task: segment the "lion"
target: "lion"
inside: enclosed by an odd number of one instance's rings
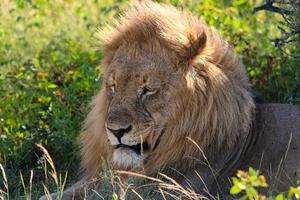
[[[299,147],[299,130],[293,127],[293,122],[289,124],[296,137],[289,139],[284,129],[280,129],[284,134],[278,132],[270,123],[275,123],[276,119],[264,120],[261,116],[277,114],[278,110],[269,105],[256,107],[252,94],[249,79],[241,61],[232,48],[217,32],[191,13],[178,10],[172,6],[164,5],[148,1],[143,3],[135,2],[113,25],[99,31],[104,55],[102,67],[104,81],[103,86],[92,102],[92,108],[85,122],[84,128],[80,136],[83,174],[83,180],[64,192],[63,199],[79,199],[85,182],[99,176],[102,170],[103,162],[108,161],[112,163],[114,170],[143,171],[146,175],[154,176],[160,172],[169,176],[185,187],[189,187],[205,196],[209,193],[214,195],[218,194],[225,199],[230,198],[227,193],[230,186],[229,177],[233,176],[237,169],[246,169],[250,165],[265,171],[279,179],[278,165],[282,165],[280,169],[290,169],[283,174],[294,184],[299,173],[300,159],[298,154],[292,159],[285,154],[288,150],[281,151],[289,146],[292,150]],[[290,110],[294,117],[294,122],[299,124],[299,107]],[[280,162],[282,158],[293,160],[293,162]],[[263,131],[272,128],[273,133]],[[294,166],[285,165],[285,163],[293,164]]]

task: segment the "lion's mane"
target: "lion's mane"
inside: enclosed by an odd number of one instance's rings
[[[169,121],[163,135],[159,138],[160,143],[156,149],[150,153],[144,164],[145,171],[151,174],[170,166],[181,171],[187,171],[197,164],[195,159],[187,159],[182,163],[183,159],[190,157],[199,157],[198,147],[211,158],[220,152],[231,152],[237,141],[246,137],[250,128],[255,106],[250,91],[249,81],[241,62],[233,52],[229,44],[222,39],[216,32],[192,14],[178,10],[171,6],[163,6],[150,2],[133,4],[114,24],[100,31],[100,36],[104,54],[103,65],[103,70],[106,74],[106,68],[110,63],[115,53],[122,44],[141,41],[159,41],[160,45],[175,55],[172,59],[187,72],[184,80],[188,89],[178,97],[179,103],[173,113],[175,120]],[[80,139],[82,146],[82,166],[85,172],[85,177],[90,178],[100,173],[103,160],[110,160],[112,155],[112,148],[108,140],[104,124],[108,104],[104,87],[93,101],[91,111],[86,120]],[[196,145],[187,138],[193,140]]]

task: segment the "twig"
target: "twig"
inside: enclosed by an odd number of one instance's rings
[[[274,6],[273,7],[273,3],[279,3],[274,0],[266,0],[268,1],[264,4],[253,9],[252,14],[254,14],[259,11],[264,10],[265,10],[278,13],[286,15],[290,15],[294,14],[294,11],[288,10]]]
[[[252,12],[252,14],[254,14],[259,11],[264,10],[270,11],[278,13],[287,15],[291,15],[295,13],[294,12],[290,10],[287,10],[282,8],[276,7],[271,4],[265,3],[267,4],[265,4],[261,6],[259,6],[255,8],[254,9]]]

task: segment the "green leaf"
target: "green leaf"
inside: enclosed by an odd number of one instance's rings
[[[249,188],[246,188],[246,192],[247,196],[251,199],[258,199],[258,195],[259,197],[258,193],[255,188],[251,187],[247,187]]]
[[[246,188],[246,186],[244,182],[240,182],[236,185],[242,190],[245,190]]]
[[[46,86],[50,89],[53,89],[59,87],[55,84],[48,84],[48,86]]]
[[[23,72],[19,72],[21,73],[18,73],[15,77],[18,79],[22,77],[23,76]]]
[[[116,193],[113,193],[112,196],[112,200],[118,200],[118,197]]]
[[[241,188],[236,185],[235,185],[231,188],[230,193],[231,194],[233,195],[238,194],[242,191]]]
[[[282,194],[280,194],[276,196],[275,200],[284,200],[284,195]]]
[[[232,177],[233,184],[236,185],[239,183],[239,179],[235,177]]]
[[[251,176],[255,174],[255,170],[251,167],[249,167],[249,173]]]

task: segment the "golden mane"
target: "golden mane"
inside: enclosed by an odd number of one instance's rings
[[[199,158],[199,149],[187,138],[191,138],[208,156],[213,158],[219,151],[227,151],[229,155],[238,138],[245,138],[249,131],[255,106],[250,91],[250,84],[241,62],[233,52],[231,47],[217,33],[196,17],[184,11],[179,11],[171,6],[161,5],[147,1],[146,3],[135,3],[112,25],[101,31],[99,35],[103,47],[104,57],[103,61],[104,73],[121,45],[134,43],[158,41],[162,48],[167,49],[176,65],[187,72],[185,79],[187,90],[178,97],[180,102],[177,106],[177,110],[171,111],[173,115],[173,120],[168,122],[168,126],[160,139],[160,144],[148,157],[144,164],[145,172],[152,174],[164,169],[169,166],[184,172],[188,170],[196,164],[195,160],[187,158],[194,157]],[[85,171],[85,176],[89,178],[96,176],[100,172],[103,159],[111,159],[112,148],[108,141],[104,124],[107,108],[107,98],[105,94],[105,87],[93,101],[91,112],[86,121],[85,126],[80,138],[82,146],[82,166]]]
[[[184,11],[179,11],[171,6],[161,5],[148,1],[144,3],[135,3],[112,25],[101,31],[100,36],[104,54],[103,63],[105,85],[92,102],[92,108],[79,139],[82,147],[82,166],[85,177],[64,192],[62,199],[79,199],[84,196],[91,178],[101,178],[104,161],[112,162],[114,169],[123,169],[140,170],[140,162],[146,175],[155,175],[159,172],[166,174],[183,186],[204,195],[208,192],[213,195],[219,194],[221,199],[232,199],[228,193],[229,178],[233,176],[237,169],[244,169],[250,166],[257,167],[265,173],[269,172],[269,178],[279,182],[281,188],[285,188],[292,180],[295,184],[299,171],[299,159],[295,159],[299,153],[299,147],[300,135],[297,121],[300,108],[291,106],[259,105],[254,116],[255,105],[250,92],[250,83],[242,64],[229,45],[217,33],[196,17]],[[140,81],[145,78],[149,80],[156,80],[160,86],[152,95],[147,97],[140,95],[147,83]],[[112,87],[108,84],[110,75],[115,75],[119,81]],[[119,130],[127,132],[118,137]],[[288,170],[280,175],[281,168]],[[157,116],[153,118],[147,108],[153,113]],[[281,116],[280,114],[284,107],[286,112]],[[52,199],[57,198],[58,193],[52,195]],[[148,147],[145,152],[141,151],[144,146]],[[272,126],[277,123],[285,126]],[[143,102],[142,97],[149,98]],[[109,126],[116,122],[117,126]],[[135,146],[141,146],[138,151]],[[46,200],[46,195],[40,200]],[[290,133],[295,134],[289,138]],[[286,155],[289,149],[290,155]]]

